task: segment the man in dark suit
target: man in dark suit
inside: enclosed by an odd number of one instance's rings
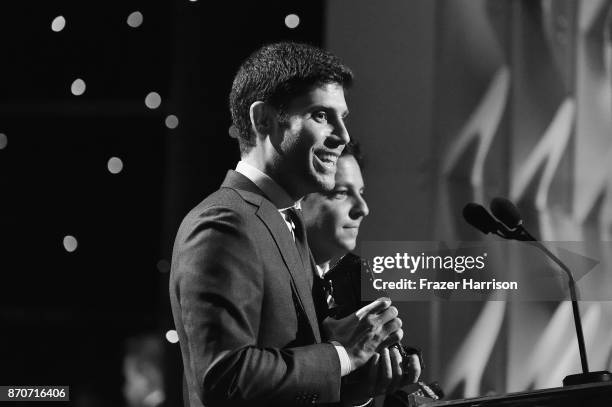
[[[384,392],[396,378],[386,367],[392,363],[388,355],[382,359],[378,351],[401,339],[403,334],[396,310],[388,299],[378,300],[329,331],[329,337],[321,338],[317,316],[326,305],[319,290],[299,208],[299,199],[308,193],[333,189],[337,160],[349,139],[344,120],[348,112],[343,93],[352,81],[352,72],[330,53],[304,44],[279,43],[260,48],[242,64],[234,80],[229,100],[233,121],[232,132],[239,142],[241,157],[235,171],[229,171],[221,187],[192,210],[181,223],[174,245],[170,283],[170,299],[182,353],[190,406],[242,405],[263,406],[342,402],[354,404],[366,401],[374,394],[362,391],[356,380],[375,381],[378,392]],[[344,386],[342,378],[354,372],[354,381]]]

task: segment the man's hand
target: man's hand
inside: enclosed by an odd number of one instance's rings
[[[397,317],[398,313],[397,309],[391,305],[391,301],[386,298],[380,298],[348,316],[338,320],[327,318],[322,323],[323,331],[327,340],[339,342],[347,351],[351,364],[351,369],[354,370],[364,365],[378,352],[382,352],[383,362],[388,363],[384,356],[388,346],[401,340],[403,335],[401,320]]]
[[[355,406],[364,404],[370,399],[379,395],[390,394],[406,385],[417,381],[421,370],[418,356],[414,355],[409,356],[409,362],[402,363],[402,358],[399,351],[394,347],[382,349],[380,353],[375,353],[369,361],[364,366],[348,376],[346,381],[343,385],[342,394],[342,400],[345,405]]]
[[[402,382],[400,385],[400,387],[417,382],[420,376],[421,372],[421,366],[419,356],[415,354],[411,354],[407,356],[407,361],[405,358],[402,363],[403,375]]]

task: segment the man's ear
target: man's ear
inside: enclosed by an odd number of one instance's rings
[[[270,106],[266,103],[261,101],[257,101],[252,103],[249,111],[251,126],[254,132],[258,137],[263,136],[267,136],[271,134],[274,126],[274,120],[276,116],[275,109]]]

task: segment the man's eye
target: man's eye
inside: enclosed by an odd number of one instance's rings
[[[327,113],[323,111],[318,111],[313,113],[313,118],[319,122],[326,122],[327,120]]]
[[[340,191],[334,191],[331,193],[331,197],[335,199],[344,199],[347,195],[348,192],[346,190],[342,190]]]

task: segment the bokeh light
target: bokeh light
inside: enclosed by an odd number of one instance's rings
[[[71,86],[71,91],[73,95],[78,96],[82,95],[85,91],[86,87],[85,81],[79,78],[74,81],[73,82]]]
[[[141,12],[137,11],[135,11],[130,14],[127,19],[127,23],[130,27],[135,28],[139,27],[143,22],[143,16]]]
[[[285,24],[288,28],[292,29],[296,28],[299,24],[300,23],[300,19],[298,15],[294,14],[290,14],[285,17]]]
[[[77,240],[74,236],[68,235],[63,238],[63,245],[66,251],[69,252],[74,252],[77,248],[78,244]]]
[[[2,149],[6,148],[8,143],[8,139],[6,135],[4,133],[0,133],[0,149]]]
[[[123,168],[123,163],[121,159],[117,157],[111,157],[108,162],[107,166],[109,171],[113,174],[117,174],[121,172]]]
[[[161,103],[161,96],[156,92],[151,92],[146,96],[145,101],[145,105],[150,109],[155,109],[159,107]]]
[[[176,330],[171,330],[167,331],[165,336],[168,341],[169,342],[174,344],[179,342],[178,334],[177,334]]]
[[[165,124],[167,128],[172,129],[174,129],[178,126],[179,122],[178,117],[174,115],[168,115],[165,120]]]
[[[65,27],[66,21],[64,17],[60,15],[60,16],[55,17],[52,22],[51,27],[52,31],[57,32],[58,32],[62,31]]]

